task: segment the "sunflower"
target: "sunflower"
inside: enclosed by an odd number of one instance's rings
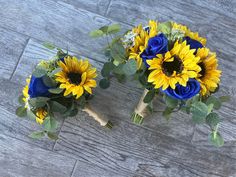
[[[160,88],[161,86],[163,90],[167,89],[170,86],[174,90],[177,83],[185,87],[189,78],[193,78],[197,77],[198,72],[200,72],[201,68],[197,64],[200,58],[194,55],[195,49],[190,49],[190,46],[186,44],[186,41],[179,43],[177,41],[172,49],[166,53],[162,55],[163,54],[158,54],[157,57],[152,60],[147,60],[147,63],[150,65],[149,70],[152,70],[148,77],[148,82],[155,84],[155,88]]]
[[[186,37],[190,37],[192,39],[198,41],[204,46],[206,45],[206,38],[200,37],[198,33],[196,32],[192,32],[187,26],[180,24],[178,24],[174,22],[172,22],[172,28],[176,30],[179,30],[184,32]]]
[[[130,49],[129,47],[129,59],[133,59],[137,60],[138,66],[138,68],[140,68],[142,64],[142,59],[140,56],[140,55],[144,50],[147,46],[148,44],[148,40],[156,35],[157,35],[157,22],[155,21],[150,20],[149,23],[148,27],[144,28],[141,24],[137,27],[133,28],[132,31],[136,35],[134,39],[134,47],[133,45]]]
[[[64,58],[64,62],[59,60],[58,65],[63,70],[54,75],[56,76],[55,80],[60,83],[60,88],[65,89],[64,96],[71,94],[77,97],[76,98],[76,99],[80,98],[86,90],[89,94],[92,94],[92,89],[90,88],[96,87],[96,81],[93,79],[97,76],[96,72],[96,68],[92,68],[90,63],[88,61],[78,60],[76,57],[68,56]]]
[[[38,108],[36,112],[36,122],[40,124],[42,124],[44,120],[47,115],[47,111],[43,108]]]
[[[201,95],[206,96],[204,95],[209,95],[210,93],[215,91],[220,81],[221,71],[217,69],[218,65],[218,62],[215,53],[211,53],[208,48],[200,48],[202,49],[198,49],[197,52],[196,56],[200,57],[198,64],[201,68],[201,70],[198,74],[197,79],[201,84]]]
[[[25,86],[22,91],[23,95],[22,101],[23,100],[25,104],[25,108],[28,108],[29,106],[28,101],[30,97],[28,93],[29,89],[30,78],[27,78],[26,81],[27,84]]]

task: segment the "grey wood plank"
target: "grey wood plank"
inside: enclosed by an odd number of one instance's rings
[[[17,64],[18,60],[20,57],[21,53],[22,53],[27,42],[28,37],[25,36],[15,32],[1,28],[0,29],[0,56],[1,60],[0,65],[0,77],[9,79],[14,69]]]
[[[66,4],[74,6],[76,8],[83,9],[96,13],[103,15],[105,15],[106,12],[109,4],[110,0],[88,0],[90,1],[82,0],[54,0],[55,2],[62,3],[66,3]]]
[[[125,121],[130,122],[130,116],[136,105],[143,89],[138,88],[134,83],[121,84],[114,80],[112,80],[111,88],[105,90],[98,88],[94,91],[95,95],[96,95],[91,104],[98,112],[102,112],[106,116],[114,120],[114,115]],[[160,111],[159,113],[154,114],[146,119],[144,123],[144,126],[157,131],[162,132],[168,135],[190,142],[194,131],[194,126],[188,116],[182,113],[175,113],[173,116],[173,120],[168,123],[161,115]],[[49,50],[43,46],[38,40],[30,39],[28,44],[25,49],[14,74],[11,80],[15,82],[25,83],[25,78],[30,75],[32,71],[34,66],[42,59],[48,59],[55,55],[56,51]],[[156,110],[164,110],[164,106],[159,97],[155,103]],[[100,71],[102,64],[93,60],[89,61]],[[100,76],[96,79],[99,80]],[[70,53],[76,55],[76,53]],[[83,56],[80,57],[84,58]],[[100,101],[105,100],[107,101]]]
[[[15,0],[11,0],[7,1],[3,0],[0,0],[0,15],[1,17],[0,22],[0,26],[4,26],[6,28],[11,29],[42,41],[48,41],[53,43],[60,47],[64,48],[68,47],[70,51],[73,51],[96,59],[102,61],[107,60],[102,53],[102,50],[105,44],[105,39],[95,40],[89,37],[89,32],[102,26],[112,23],[113,21],[97,14],[92,13],[83,9],[77,9],[72,6],[69,6],[64,3],[57,3],[51,0],[33,0],[35,1],[27,0],[21,1]]]
[[[22,83],[15,83],[11,82],[8,80],[4,79],[0,79],[0,93],[1,91],[0,98],[1,102],[0,103],[0,133],[5,135],[10,136],[29,143],[36,145],[45,149],[52,149],[55,143],[55,141],[50,140],[46,138],[44,138],[41,140],[35,140],[29,137],[27,136],[34,131],[38,131],[41,130],[40,126],[34,121],[28,119],[20,118],[15,115],[15,111],[18,106],[19,106],[18,101],[18,97],[21,93],[21,91],[23,87]]]
[[[50,177],[48,176],[55,177],[53,176],[62,177],[69,177],[72,172],[74,165],[76,161],[70,158],[64,157],[51,151],[47,151],[29,144],[23,142],[11,137],[6,136],[1,134],[0,137],[0,175],[6,177],[28,177],[32,176],[37,177]]]
[[[55,146],[54,151],[71,157],[75,157],[82,161],[91,163],[113,172],[119,172],[120,176],[130,176],[130,174],[140,176],[226,176],[236,176],[236,159],[232,157],[226,156],[205,150],[200,149],[193,146],[154,131],[147,131],[147,129],[142,127],[120,121],[118,116],[116,122],[114,119],[115,126],[112,131],[100,128],[95,122],[91,120],[86,113],[81,113],[74,119],[67,119],[64,124],[61,130],[60,137]]]

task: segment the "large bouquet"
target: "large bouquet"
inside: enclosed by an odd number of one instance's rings
[[[31,76],[27,79],[27,83],[23,90],[23,94],[19,98],[19,102],[23,105],[16,109],[16,114],[21,117],[26,116],[34,120],[39,124],[42,125],[43,130],[41,131],[33,132],[30,136],[33,138],[40,138],[46,135],[52,139],[57,139],[56,129],[58,124],[57,121],[59,117],[63,117],[65,118],[75,116],[78,112],[78,108],[86,112],[103,126],[110,128],[112,127],[111,122],[95,113],[89,104],[90,100],[92,97],[92,89],[96,87],[96,83],[95,79],[97,75],[96,68],[92,67],[88,60],[77,59],[74,55],[73,57],[59,48],[57,54],[52,60],[42,60],[35,68]],[[46,46],[52,49],[52,45],[47,44]],[[55,116],[58,112],[61,116]]]
[[[152,111],[152,101],[156,94],[162,95],[167,108],[163,112],[163,116],[169,119],[172,112],[182,110],[189,114],[192,114],[192,118],[195,123],[207,123],[210,127],[211,131],[210,136],[210,140],[214,145],[219,146],[223,145],[223,140],[218,131],[219,117],[215,110],[219,109],[222,101],[228,101],[228,96],[215,97],[213,94],[218,91],[221,73],[219,69],[216,54],[206,47],[206,39],[199,36],[197,32],[192,32],[188,27],[174,22],[164,22],[160,23],[152,20],[145,26],[139,25],[121,36],[117,35],[114,37],[115,33],[119,32],[120,28],[118,24],[103,27],[90,33],[91,37],[107,37],[108,43],[105,53],[109,61],[105,63],[101,73],[104,78],[100,81],[100,85],[103,89],[109,87],[109,81],[111,77],[115,77],[122,82],[126,80],[138,80],[141,85],[144,89],[143,94],[131,117],[133,122],[141,124],[144,118],[147,114],[148,110]]]

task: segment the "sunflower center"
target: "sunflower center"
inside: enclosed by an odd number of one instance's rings
[[[174,56],[174,60],[171,62],[163,62],[162,65],[163,71],[167,76],[171,76],[175,70],[177,74],[181,73],[183,69],[183,65],[182,61],[178,56],[174,55],[173,58]]]
[[[67,76],[69,79],[71,83],[78,85],[81,83],[81,74],[79,73],[68,73]]]
[[[202,62],[198,64],[201,68],[201,71],[198,73],[201,75],[200,78],[204,77],[206,73],[206,69],[204,63]]]

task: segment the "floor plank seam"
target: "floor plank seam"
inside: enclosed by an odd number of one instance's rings
[[[107,17],[109,9],[110,9],[111,4],[112,0],[109,0],[109,2],[106,10],[104,14],[105,17]]]
[[[23,50],[22,51],[19,57],[19,59],[18,59],[16,64],[9,79],[11,81],[15,73],[20,62],[22,57],[29,42],[31,38],[29,37],[26,41],[26,43]]]
[[[78,163],[78,160],[76,160],[71,173],[70,177],[73,177],[74,174]]]
[[[64,123],[65,121],[65,119],[63,119],[62,123],[58,132],[58,138],[59,136],[60,134]],[[59,138],[54,142],[53,148],[52,146],[52,151],[54,151],[55,153],[54,149],[56,145],[57,141],[61,138]]]

